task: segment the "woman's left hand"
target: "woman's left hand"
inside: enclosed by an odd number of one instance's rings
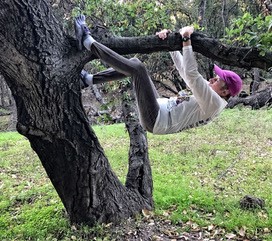
[[[163,40],[167,38],[168,34],[172,32],[171,31],[166,29],[161,30],[160,32],[156,32],[156,36],[157,36],[161,39]]]

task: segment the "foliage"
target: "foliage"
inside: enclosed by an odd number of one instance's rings
[[[189,22],[188,17],[189,16],[188,12],[192,7],[194,3],[187,4],[186,6],[178,1],[166,1],[160,2],[152,0],[148,1],[136,0],[138,1],[120,1],[98,0],[94,1],[86,1],[83,7],[82,2],[78,0],[78,5],[73,12],[73,16],[82,13],[88,16],[88,24],[92,22],[92,26],[97,26],[97,25],[105,27],[115,35],[128,36],[152,35],[157,31],[166,28],[170,29],[179,28],[181,23]],[[165,69],[169,70],[169,66],[162,66],[160,58],[161,54],[159,52],[151,55],[138,55],[137,57],[141,59],[146,65],[151,75],[154,80],[169,78],[165,73]],[[104,86],[107,90],[112,89],[120,88],[119,83],[115,82],[116,83],[106,84]],[[155,75],[153,73],[154,66],[157,66]],[[169,53],[167,56],[169,60]],[[95,72],[93,69],[91,72]]]
[[[85,10],[84,8],[83,13],[90,17],[94,24],[99,24],[111,30],[114,34],[118,35],[121,34],[122,36],[143,35],[153,34],[155,29],[160,29],[164,28],[169,27],[170,23],[169,14],[164,4],[160,4],[156,1],[119,1],[95,0],[97,1],[87,0]],[[79,7],[74,10],[75,15],[82,11]]]
[[[173,9],[178,4],[171,5],[169,0],[162,3],[157,2],[159,1],[144,1],[140,0],[136,1],[117,1],[99,0],[93,1],[87,0],[84,7],[81,6],[81,1],[78,1],[79,7],[75,8],[72,15],[77,15],[82,13],[88,16],[88,24],[91,23],[93,27],[99,25],[105,27],[115,35],[128,36],[137,36],[154,34],[155,32],[164,28],[168,28],[172,29],[175,23],[176,19],[172,13],[175,12],[175,16],[179,8]],[[103,85],[105,92],[112,91],[119,91],[121,87],[130,81],[126,79],[119,82],[107,83]],[[143,60],[144,58],[148,69],[152,71],[148,63],[151,56],[136,56]],[[112,101],[108,98],[108,103],[105,103],[104,108],[110,109],[115,102],[114,100]],[[101,118],[102,121],[107,122],[111,122],[110,116],[104,114]],[[97,64],[94,65],[92,60],[92,67],[91,72],[93,73],[97,72]],[[156,63],[157,67],[160,64]]]
[[[272,31],[270,31],[272,24],[272,15],[265,16],[261,15],[254,17],[249,13],[245,13],[243,16],[232,21],[231,27],[226,28],[226,33],[227,43],[231,44],[235,44],[245,46],[256,47],[261,50],[261,54],[265,54],[265,52],[272,51]]]
[[[177,233],[200,231],[204,234],[209,234],[210,239],[218,240],[235,235],[240,240],[268,240],[271,235],[272,211],[271,186],[272,133],[271,126],[272,111],[268,110],[253,111],[245,108],[226,110],[219,118],[209,125],[172,135],[159,136],[148,134],[149,152],[153,173],[154,187],[155,213],[153,219],[158,218],[176,224],[180,227]],[[115,240],[108,237],[115,234],[105,234],[106,226],[98,226],[92,229],[84,226],[75,227],[69,223],[60,200],[36,155],[31,149],[27,140],[16,132],[2,132],[0,138],[0,240]],[[129,147],[129,138],[123,124],[103,126],[95,126],[94,129],[111,163],[112,168],[123,183],[128,169],[127,158]],[[239,208],[239,200],[247,193],[264,199],[266,203],[266,208],[246,211]],[[132,234],[135,229],[129,229]]]

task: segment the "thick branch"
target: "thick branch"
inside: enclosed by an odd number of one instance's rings
[[[152,210],[153,206],[152,192],[153,190],[152,176],[149,158],[148,155],[148,149],[147,138],[146,133],[141,125],[140,126],[138,115],[136,114],[135,95],[132,93],[129,95],[129,84],[127,84],[123,96],[130,96],[130,98],[123,97],[122,106],[126,128],[129,134],[130,138],[129,163],[129,168],[126,181],[126,187],[131,190],[136,190],[143,196],[147,203],[147,208]]]
[[[272,52],[267,53],[263,56],[261,56],[257,48],[239,47],[241,48],[229,46],[223,44],[216,39],[210,38],[203,34],[195,32],[192,36],[192,42],[194,51],[199,53],[214,60],[227,65],[240,67],[249,69],[255,67],[262,69],[267,70],[272,66]],[[173,51],[182,49],[181,40],[179,33],[173,33],[165,40],[161,40],[155,35],[150,36],[132,37],[110,37],[106,35],[102,36],[101,40],[98,40],[110,48],[121,54],[147,53],[163,51]]]

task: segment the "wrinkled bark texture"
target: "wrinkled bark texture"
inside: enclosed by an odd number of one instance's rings
[[[227,65],[232,66],[249,69],[255,67],[266,70],[272,67],[272,52],[267,53],[263,56],[259,55],[259,51],[257,48],[239,47],[227,46],[215,39],[209,37],[199,32],[194,32],[191,37],[194,51],[214,60]],[[170,34],[166,40],[160,40],[157,36],[133,37],[111,37],[106,34],[103,36],[99,36],[99,40],[112,49],[121,54],[138,53],[148,53],[160,51],[170,51],[181,50],[181,38],[179,33],[175,32]],[[93,33],[95,33],[94,29]]]
[[[32,148],[38,155],[50,179],[62,201],[69,215],[72,222],[83,222],[92,225],[97,222],[115,222],[133,215],[144,209],[153,209],[151,168],[148,159],[146,137],[144,131],[137,127],[129,127],[131,136],[131,148],[129,160],[129,169],[126,185],[122,184],[112,170],[101,146],[94,132],[90,126],[82,105],[79,78],[80,71],[87,62],[95,58],[89,51],[80,52],[76,49],[74,37],[65,32],[48,1],[44,0],[1,0],[0,5],[0,71],[10,88],[16,104],[18,117],[17,130],[29,140]],[[272,55],[259,56],[257,50],[245,48],[239,49],[225,46],[210,38],[199,33],[195,33],[192,37],[194,50],[221,62],[242,67],[255,67],[266,69],[272,66]],[[158,51],[181,50],[181,37],[176,33],[171,34],[167,40],[163,41],[154,36],[130,38],[118,38],[99,33],[95,28],[92,33],[95,38],[121,54],[142,53],[148,53]]]
[[[83,222],[92,225],[97,222],[115,222],[133,215],[144,209],[153,209],[151,171],[150,167],[143,167],[149,162],[141,163],[140,170],[147,170],[138,174],[137,179],[147,183],[126,187],[121,183],[112,170],[101,146],[94,132],[90,127],[82,106],[80,87],[78,78],[80,71],[89,58],[86,53],[79,53],[75,47],[75,41],[65,33],[52,13],[51,8],[46,1],[1,1],[0,6],[0,22],[3,27],[0,31],[0,45],[1,51],[0,69],[12,92],[18,109],[18,119],[17,130],[28,138],[33,149],[38,155],[51,181],[59,195],[69,215],[72,222]],[[142,189],[147,187],[147,191]]]
[[[132,84],[127,84],[125,88],[123,89],[122,108],[124,116],[125,125],[130,137],[129,163],[129,168],[126,181],[126,187],[132,189],[138,189],[142,196],[148,199],[152,196],[153,189],[152,182],[152,178],[150,165],[148,155],[148,146],[146,133],[140,124],[139,119],[137,113],[137,108],[135,104],[136,98],[133,92],[128,90],[132,88]],[[142,176],[145,178],[138,178]]]
[[[205,16],[206,8],[207,0],[201,0],[198,7],[198,23],[200,27],[204,27],[205,25]]]

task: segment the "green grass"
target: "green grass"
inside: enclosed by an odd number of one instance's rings
[[[155,215],[166,219],[170,219],[176,223],[182,223],[186,231],[194,230],[195,226],[205,228],[211,225],[227,233],[237,233],[242,229],[246,230],[246,237],[257,237],[261,240],[272,240],[272,197],[271,193],[272,181],[272,110],[266,110],[252,111],[248,109],[237,109],[225,110],[222,115],[209,125],[172,135],[159,136],[148,134],[149,150],[149,155],[152,167],[154,187]],[[62,204],[44,171],[36,155],[31,149],[27,140],[16,132],[2,132],[0,138],[0,240],[84,240],[90,232],[103,233],[100,226],[91,229],[87,227],[75,228],[70,226]],[[105,126],[94,126],[95,131],[105,151],[114,170],[123,183],[127,172],[129,141],[128,135],[123,124]],[[265,199],[265,209],[246,211],[239,208],[239,199],[248,194]]]

